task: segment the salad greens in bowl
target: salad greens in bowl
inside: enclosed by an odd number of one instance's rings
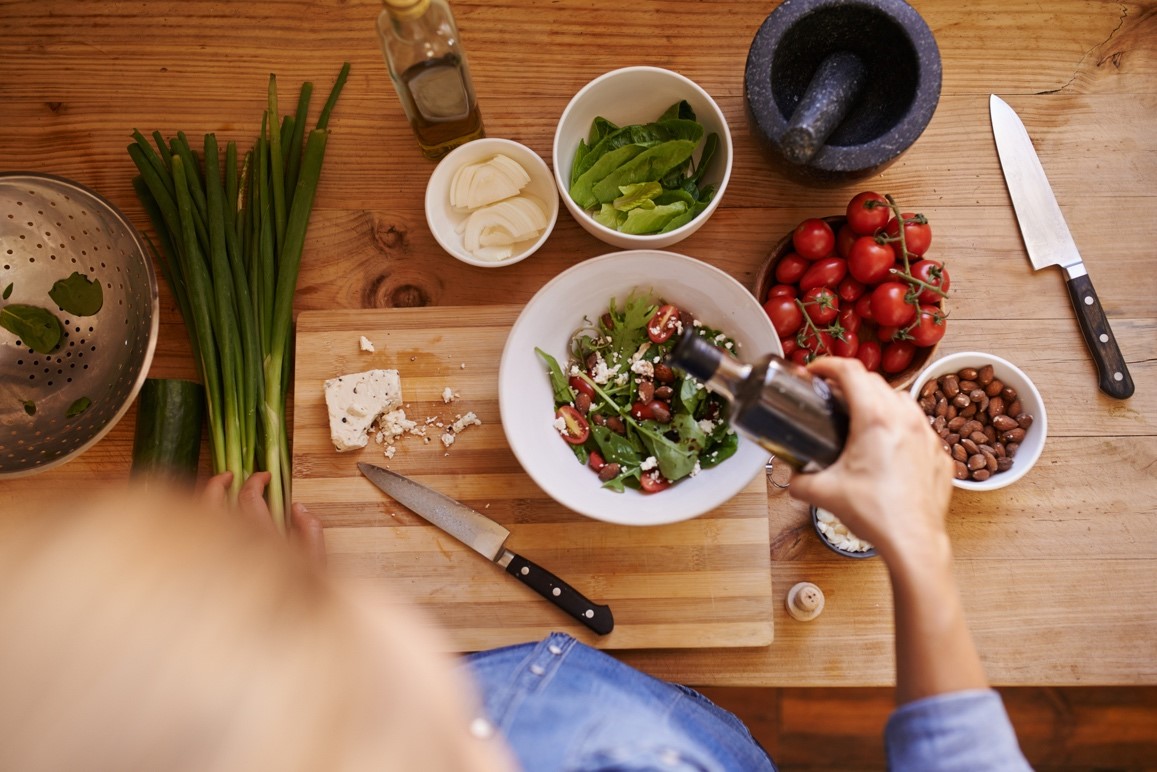
[[[559,503],[589,517],[619,524],[652,525],[676,522],[704,514],[727,502],[763,472],[769,454],[755,443],[736,436],[727,423],[725,402],[666,364],[664,358],[684,323],[744,359],[782,350],[769,320],[753,296],[729,274],[697,259],[658,250],[632,250],[589,259],[567,270],[545,285],[523,309],[505,344],[499,368],[499,404],[505,436],[519,462],[535,482]]]
[[[663,248],[684,239],[701,227],[715,210],[729,180],[732,164],[732,144],[727,122],[718,105],[705,90],[679,73],[655,67],[637,66],[610,71],[581,88],[562,113],[554,136],[553,163],[555,180],[565,205],[583,228],[605,242],[621,248]]]

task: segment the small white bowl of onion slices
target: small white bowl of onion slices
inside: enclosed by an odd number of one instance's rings
[[[479,267],[499,267],[513,264],[531,256],[546,240],[556,224],[559,208],[558,194],[549,168],[539,155],[524,145],[507,139],[483,138],[466,143],[445,156],[431,174],[425,194],[425,214],[430,231],[444,250],[462,262]]]

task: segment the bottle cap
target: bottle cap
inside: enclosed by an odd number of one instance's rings
[[[401,19],[412,19],[422,15],[428,8],[430,0],[382,0],[383,4],[394,17]]]
[[[722,352],[691,329],[685,329],[679,340],[669,354],[669,360],[671,364],[682,369],[695,378],[701,381],[708,381],[716,372],[722,359]]]

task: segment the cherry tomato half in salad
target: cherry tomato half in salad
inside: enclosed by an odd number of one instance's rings
[[[855,232],[862,235],[872,235],[879,229],[884,227],[892,216],[892,211],[885,198],[876,192],[866,191],[857,195],[850,201],[846,212],[848,226]]]
[[[818,218],[810,218],[799,224],[793,232],[792,240],[796,253],[808,260],[817,260],[829,255],[835,249],[835,235],[826,221]]]
[[[659,307],[647,325],[647,333],[650,340],[656,343],[662,343],[670,338],[678,326],[680,311],[675,305],[666,304]]]
[[[855,356],[864,364],[865,369],[873,373],[879,369],[881,362],[881,348],[879,343],[875,341],[865,341],[860,344]]]
[[[809,261],[793,252],[787,254],[776,264],[775,275],[776,281],[781,284],[794,284],[800,279],[809,265]]]
[[[835,289],[847,274],[847,262],[841,257],[826,257],[812,263],[808,270],[804,273],[799,282],[800,289],[805,292],[816,287],[826,287]]]
[[[769,299],[763,306],[777,333],[781,338],[793,335],[803,323],[803,314],[794,297],[784,296],[777,296]]]
[[[932,231],[930,225],[926,222],[910,222],[914,220],[924,220],[924,216],[911,213],[903,213],[902,217],[905,222],[904,233],[905,243],[909,256],[922,256],[929,248],[932,238]],[[898,221],[893,217],[888,223],[884,232],[891,238],[897,238],[899,234]],[[902,257],[900,242],[896,240],[893,244],[898,259]]]
[[[648,493],[655,493],[666,489],[671,486],[671,482],[665,478],[656,470],[652,470],[641,474],[640,481],[643,492]]]
[[[590,433],[589,425],[586,420],[578,410],[568,405],[563,405],[557,409],[556,416],[563,419],[565,431],[559,431],[565,441],[574,445],[580,445],[586,441]]]
[[[588,381],[579,376],[570,376],[568,380],[568,384],[575,392],[585,394],[593,400],[596,396],[594,388]]]

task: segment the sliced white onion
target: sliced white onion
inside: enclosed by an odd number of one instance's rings
[[[541,203],[532,196],[519,195],[476,210],[470,214],[460,226],[465,249],[480,259],[491,260],[501,260],[509,258],[513,253],[512,246],[521,242],[537,238],[547,226],[547,216]]]
[[[457,169],[450,183],[450,205],[456,209],[471,211],[517,195],[530,181],[529,175],[518,162],[502,154],[497,154],[484,162],[465,164]]]

